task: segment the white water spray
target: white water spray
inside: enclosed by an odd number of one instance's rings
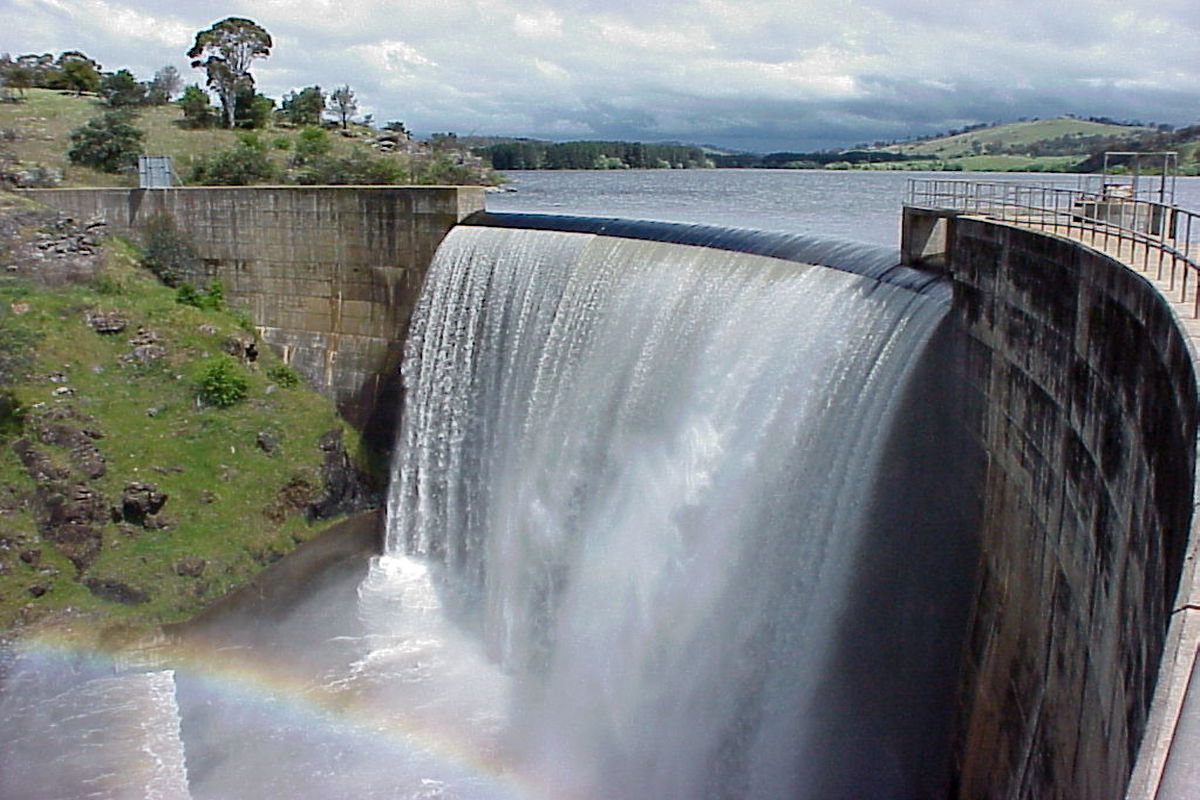
[[[453,231],[440,248],[411,328],[403,371],[407,395],[390,496],[387,554],[422,557],[443,567],[456,618],[515,680],[508,725],[518,761],[561,798],[770,798],[827,796],[811,754],[830,750],[819,720],[854,709],[827,707],[834,649],[850,603],[856,565],[863,553],[875,475],[908,375],[945,312],[945,300],[847,273],[753,255],[576,233],[464,227]],[[870,774],[856,784],[882,798],[912,791],[882,732]]]

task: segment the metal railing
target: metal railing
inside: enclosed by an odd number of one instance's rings
[[[1191,305],[1192,317],[1200,317],[1200,214],[1167,204],[1101,192],[1094,192],[1043,185],[962,180],[909,179],[906,195],[907,205],[953,210],[1028,227],[1082,241],[1165,283],[1167,292],[1178,293],[1178,302]]]

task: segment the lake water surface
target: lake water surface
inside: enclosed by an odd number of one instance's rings
[[[488,195],[487,210],[606,216],[711,224],[827,236],[887,246],[899,246],[901,211],[909,178],[963,179],[1050,185],[1061,188],[1078,188],[1082,176],[1039,173],[959,173],[933,172],[797,170],[715,169],[711,170],[515,171],[507,173],[514,191]],[[1179,206],[1200,211],[1200,178],[1179,178],[1175,195]]]

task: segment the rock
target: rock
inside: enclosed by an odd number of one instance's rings
[[[276,437],[271,433],[267,431],[260,431],[256,437],[256,444],[260,449],[269,454],[274,452],[278,445]]]
[[[113,579],[104,579],[89,577],[84,581],[84,585],[93,595],[109,601],[128,605],[139,604],[148,602],[149,598],[147,593],[121,581]]]
[[[129,482],[122,493],[120,511],[121,519],[148,528],[147,519],[160,511],[168,499],[168,495],[159,491],[155,485],[141,482]]]
[[[51,588],[49,584],[44,582],[40,582],[28,587],[29,594],[36,598],[39,598],[46,594]]]
[[[205,559],[195,556],[185,556],[177,561],[174,566],[175,571],[177,575],[185,577],[198,578],[202,576],[206,567],[206,563]]]
[[[156,360],[160,359],[166,356],[166,350],[163,346],[155,344],[146,344],[136,346],[130,353],[122,357],[126,362],[136,362],[144,365]]]
[[[93,479],[105,475],[107,467],[106,460],[94,443],[95,439],[103,438],[101,432],[64,422],[50,422],[36,426],[36,432],[42,443],[63,448],[69,450],[69,460],[72,468],[87,477]]]
[[[200,492],[198,499],[202,504],[210,504],[216,501],[216,496],[212,491],[205,489]]]
[[[258,357],[256,342],[254,336],[244,331],[239,331],[225,338],[221,345],[223,351],[240,359],[253,363]]]
[[[310,505],[306,514],[310,520],[326,519],[341,514],[352,513],[374,507],[377,503],[363,475],[355,469],[345,449],[342,439],[342,430],[338,428],[324,433],[317,444],[324,454],[321,472],[323,487],[323,495]]]
[[[59,480],[64,480],[70,475],[68,470],[53,463],[46,454],[34,447],[33,443],[28,438],[21,438],[12,445],[13,451],[18,457],[30,478],[40,483]]]
[[[207,335],[215,335],[218,330],[216,326],[210,323],[204,323],[198,326],[198,331]]]
[[[21,561],[27,564],[34,565],[40,560],[41,554],[41,549],[31,548],[20,552],[19,557]]]
[[[59,482],[39,486],[35,494],[33,512],[44,541],[49,541],[81,571],[85,570],[99,554],[102,542],[100,533],[94,526],[103,520],[107,511],[103,496],[84,484],[69,485]]]
[[[85,315],[85,321],[87,325],[97,332],[103,334],[112,334],[122,332],[128,326],[128,319],[115,312],[88,311]]]
[[[139,325],[136,335],[132,338],[126,341],[128,345],[136,347],[139,346],[157,344],[160,340],[158,334]]]

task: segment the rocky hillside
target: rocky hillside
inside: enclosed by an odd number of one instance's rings
[[[324,520],[368,506],[374,500],[355,464],[358,440],[340,421],[330,403],[309,389],[256,340],[252,319],[223,307],[219,286],[170,288],[144,268],[137,243],[107,237],[102,224],[68,220],[8,193],[0,194],[0,632],[50,625],[90,636],[117,640],[162,622],[182,619],[237,586],[317,532]]]

